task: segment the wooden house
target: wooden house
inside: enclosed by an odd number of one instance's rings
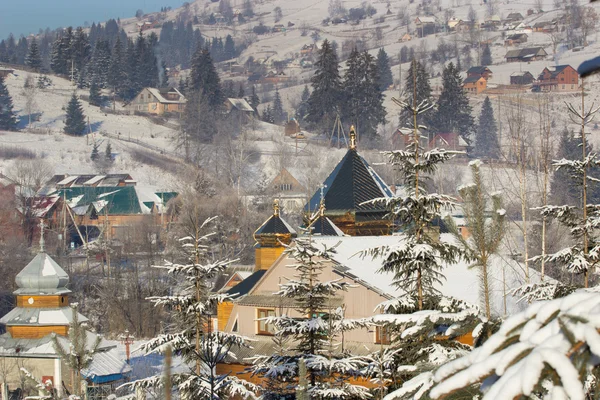
[[[477,95],[486,90],[487,86],[487,79],[481,76],[468,76],[463,82],[463,89],[468,93]]]
[[[524,18],[522,14],[517,12],[512,12],[514,13],[509,13],[505,19],[505,21],[516,22],[524,20]]]
[[[185,106],[187,102],[184,95],[173,87],[159,89],[155,88],[145,88],[127,105],[127,109],[132,113],[136,112],[160,115],[167,113],[177,113],[181,114],[185,110]]]
[[[392,145],[393,150],[406,150],[408,145],[413,142],[414,138],[414,131],[409,128],[398,128],[393,134],[391,139]],[[428,135],[423,134],[419,131],[418,133],[420,138],[420,144],[423,148],[427,148],[429,141]]]
[[[433,16],[420,16],[415,19],[416,32],[419,37],[423,37],[432,34],[436,33],[437,27],[437,19]]]
[[[517,33],[519,34],[514,34],[510,35],[505,39],[504,44],[506,46],[513,46],[519,44],[526,43],[528,39],[528,35],[524,33]]]
[[[492,76],[492,71],[486,66],[473,66],[467,70],[467,77],[481,77],[485,79],[486,80],[490,79]]]
[[[548,54],[542,47],[535,47],[533,48],[527,48],[512,50],[508,51],[505,56],[507,62],[527,62],[541,60],[545,59]]]
[[[67,334],[76,312],[70,305],[69,275],[48,255],[43,251],[43,235],[40,244],[40,251],[16,277],[16,307],[0,318],[0,324],[6,329],[6,333],[0,335],[0,362],[6,368],[0,377],[1,399],[13,398],[13,392],[22,389],[22,379],[20,368],[25,368],[39,381],[46,383],[49,390],[55,390],[58,396],[65,394],[65,389],[73,393],[72,375],[68,373],[69,369],[53,345],[53,336],[56,335],[58,342],[62,348],[68,350],[70,346]],[[81,372],[87,387],[124,383],[131,368],[118,352],[114,350],[115,346],[101,340],[97,352],[93,357],[91,365]],[[98,335],[86,330],[88,344],[94,343]],[[80,314],[76,314],[80,323],[85,323],[88,319]],[[39,395],[37,391],[33,393],[22,393],[22,395]]]
[[[462,151],[466,151],[468,147],[468,144],[460,134],[452,132],[448,132],[446,133],[439,133],[435,135],[432,139],[429,144],[429,149],[438,148],[443,148],[447,150]]]
[[[511,74],[510,79],[510,84],[513,85],[530,85],[532,84],[534,80],[534,76],[528,71],[523,71],[525,72],[516,72]]]
[[[14,69],[4,67],[0,66],[0,77],[2,78],[6,78],[6,77],[14,72]]]
[[[538,80],[534,82],[532,90],[546,92],[558,92],[578,90],[579,76],[576,70],[569,65],[558,65],[560,66],[545,67],[541,74],[539,75]]]
[[[448,30],[452,32],[452,31],[456,31],[456,29],[457,25],[461,23],[462,21],[461,19],[454,17],[453,17],[448,20],[447,25]]]
[[[541,21],[543,22],[538,22],[533,25],[533,28],[534,32],[550,33],[556,31],[557,27],[557,25],[556,21]]]
[[[307,44],[303,45],[300,51],[300,55],[304,57],[309,56],[310,56],[317,50],[317,46],[314,44]]]

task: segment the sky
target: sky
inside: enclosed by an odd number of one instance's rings
[[[104,21],[111,18],[120,18],[131,17],[135,15],[136,10],[141,9],[145,12],[159,11],[164,6],[179,7],[186,0],[0,0],[0,40],[6,38],[12,32],[17,39],[21,34],[37,33],[39,29],[48,27],[53,28],[71,26],[82,26],[86,20],[88,23]]]

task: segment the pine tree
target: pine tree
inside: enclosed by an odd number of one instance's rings
[[[393,76],[392,74],[388,56],[383,47],[378,51],[377,60],[377,66],[379,78],[378,81],[378,86],[380,91],[384,91],[393,84]]]
[[[172,313],[176,321],[173,331],[162,334],[141,346],[141,350],[150,353],[160,352],[168,345],[191,367],[172,374],[172,381],[177,392],[182,400],[193,400],[197,399],[216,400],[223,399],[238,394],[244,398],[250,394],[250,390],[259,390],[256,387],[231,375],[220,375],[216,373],[217,364],[223,363],[233,348],[249,347],[246,338],[238,335],[212,330],[212,319],[211,312],[220,303],[229,299],[225,296],[211,291],[210,282],[223,273],[232,261],[224,260],[212,261],[210,242],[212,234],[204,234],[208,226],[214,223],[214,217],[201,222],[196,220],[197,215],[193,215],[194,220],[188,228],[190,232],[185,238],[180,239],[186,258],[181,264],[168,262],[159,268],[164,270],[171,276],[177,277],[180,283],[169,296],[148,298],[157,306],[165,307]],[[145,379],[130,383],[133,387],[160,387],[164,376],[158,375]]]
[[[360,53],[355,48],[351,53],[347,62],[348,68],[344,80],[344,93],[345,101],[343,105],[343,120],[355,126],[360,136],[366,138],[374,138],[377,134],[377,126],[385,122],[385,109],[383,106],[383,96],[378,86],[378,79],[377,66],[374,58],[367,51]]]
[[[33,38],[30,43],[27,57],[25,61],[27,66],[31,68],[36,72],[40,70],[42,66],[42,61],[39,49],[39,47],[35,38]]]
[[[104,157],[106,162],[111,163],[114,161],[112,153],[112,147],[110,142],[108,142],[105,149],[105,157]]]
[[[552,204],[558,204],[574,206],[578,205],[580,201],[580,188],[579,181],[571,178],[571,172],[565,168],[560,168],[555,171],[552,177],[551,184],[551,191],[550,196]],[[571,160],[576,159],[580,156],[581,151],[580,146],[582,145],[580,136],[575,136],[574,132],[565,127],[560,135],[560,139],[555,157],[556,160],[567,159]],[[592,148],[588,145],[587,153],[591,152]],[[597,200],[591,203],[597,203]]]
[[[214,109],[220,108],[225,100],[220,85],[220,79],[213,63],[212,58],[208,49],[199,47],[194,54],[192,61],[192,67],[190,76],[191,80],[189,90],[201,93],[207,100],[209,105]]]
[[[100,86],[93,80],[90,86],[89,97],[89,103],[92,105],[100,107],[101,106],[103,101]]]
[[[100,39],[96,42],[94,51],[91,59],[87,67],[86,79],[90,82],[94,81],[99,87],[104,88],[108,86],[109,79],[109,75],[111,71],[111,53],[109,41]]]
[[[404,102],[416,105],[417,106],[425,101],[431,103],[431,93],[432,91],[429,80],[429,75],[422,64],[413,58],[405,81],[404,94]],[[425,125],[429,126],[432,118],[433,110],[427,109],[417,115],[417,121],[418,125]],[[399,117],[400,126],[405,126],[413,124],[413,116],[411,111],[404,108],[400,111],[400,119]]]
[[[254,109],[255,113],[257,113],[258,107],[259,104],[260,106],[260,100],[256,92],[256,89],[254,85],[252,87],[250,99],[249,97],[248,101],[250,106]]]
[[[276,88],[275,95],[273,103],[272,112],[273,119],[275,124],[280,124],[286,120],[286,115],[283,106],[280,94],[278,88]]]
[[[274,124],[275,123],[273,114],[272,109],[270,105],[266,105],[268,106],[263,110],[262,117],[262,121]]]
[[[434,129],[438,132],[453,132],[458,134],[464,138],[467,143],[470,143],[470,137],[474,130],[475,126],[474,119],[472,115],[472,109],[469,103],[468,97],[462,87],[463,82],[459,72],[451,61],[444,70],[442,79],[443,83],[443,88],[437,103],[437,108],[433,118]]]
[[[94,141],[92,150],[90,158],[93,161],[97,161],[99,158],[99,145],[97,141]]]
[[[459,243],[467,259],[473,261],[472,267],[476,267],[479,271],[482,306],[485,311],[485,316],[489,321],[492,317],[491,306],[492,287],[493,283],[491,268],[492,260],[502,241],[504,233],[504,227],[505,211],[502,207],[502,200],[499,194],[488,195],[483,184],[480,168],[481,161],[476,160],[469,163],[473,179],[473,184],[462,187],[458,192],[463,200],[463,211],[467,227],[471,236],[466,240],[454,222],[453,217],[447,217],[446,222],[451,232]]]
[[[108,80],[108,85],[115,90],[123,84],[126,78],[125,75],[125,65],[123,45],[119,36],[117,38],[113,47],[110,62]]]
[[[292,301],[299,318],[286,315],[268,317],[264,321],[275,328],[275,336],[289,338],[294,341],[294,347],[286,354],[279,354],[259,356],[254,359],[253,373],[262,376],[277,376],[287,381],[298,381],[299,370],[298,364],[301,359],[305,361],[308,378],[308,394],[315,399],[330,398],[333,392],[336,399],[363,399],[372,397],[365,387],[353,385],[347,382],[350,374],[359,370],[360,361],[339,351],[336,344],[340,339],[344,330],[355,328],[351,321],[344,319],[342,307],[332,307],[329,300],[335,297],[338,292],[348,290],[349,283],[340,280],[328,281],[320,280],[327,262],[332,262],[332,255],[336,250],[314,245],[310,237],[296,239],[294,246],[286,250],[288,256],[294,259],[296,276],[286,283],[280,284],[280,290],[275,294]],[[294,385],[293,392],[301,385]],[[274,393],[280,396],[288,393]],[[301,394],[306,388],[300,387]]]
[[[57,37],[52,46],[51,59],[50,64],[52,69],[56,74],[68,76],[71,74],[73,55],[72,49],[73,35],[73,31],[71,27],[69,27],[61,34],[63,35]]]
[[[295,113],[295,117],[299,124],[302,124],[305,120],[306,117],[308,113],[308,100],[310,97],[310,93],[308,88],[309,87],[305,85],[304,89],[301,96],[301,100]]]
[[[237,98],[242,99],[243,99],[245,95],[245,91],[244,86],[242,82],[240,82],[238,89]]]
[[[475,144],[474,155],[477,157],[496,159],[500,157],[500,146],[498,142],[497,129],[496,121],[494,115],[492,105],[490,99],[486,96],[484,101],[479,119],[479,123],[475,138]]]
[[[322,44],[321,48],[318,52],[318,59],[316,63],[316,70],[314,76],[311,78],[312,90],[308,103],[308,114],[306,119],[313,124],[318,125],[324,131],[330,130],[336,115],[341,113],[342,93],[342,88],[337,55],[334,51],[329,41],[325,39]]]
[[[4,130],[13,131],[17,129],[16,115],[13,111],[13,104],[12,99],[5,84],[3,76],[0,76],[0,130]]]
[[[491,50],[488,44],[483,49],[481,57],[481,65],[484,66],[488,66],[493,64]]]
[[[85,118],[81,104],[75,92],[73,94],[67,106],[65,123],[64,132],[68,134],[73,135],[80,136],[85,134],[85,130],[86,126]]]
[[[75,78],[80,82],[85,82],[85,72],[84,68],[88,61],[91,53],[91,48],[88,37],[82,27],[78,27],[73,37],[71,44],[71,52]]]
[[[230,60],[236,57],[236,55],[235,44],[231,35],[227,35],[224,45],[223,51],[225,60]]]
[[[101,336],[96,336],[96,341],[89,346],[87,342],[88,338],[88,331],[85,323],[80,323],[77,303],[71,304],[72,312],[72,320],[69,324],[68,337],[68,347],[64,347],[56,334],[52,334],[52,343],[55,350],[63,363],[64,363],[73,371],[75,379],[73,383],[73,388],[76,395],[81,395],[81,374],[84,369],[88,368],[93,360],[94,355],[97,351],[101,341]]]

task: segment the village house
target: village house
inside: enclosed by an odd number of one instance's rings
[[[538,77],[537,81],[533,82],[533,91],[550,92],[557,92],[578,90],[579,76],[576,70],[569,65],[560,65],[558,66],[545,67],[541,74]]]
[[[62,348],[69,352],[70,343],[67,335],[70,325],[73,321],[75,311],[70,305],[69,275],[44,251],[43,233],[40,240],[40,251],[16,277],[16,306],[0,319],[0,325],[7,330],[0,337],[0,363],[4,368],[0,378],[0,399],[22,398],[16,396],[28,394],[21,392],[22,384],[21,368],[25,368],[37,380],[44,383],[50,391],[55,390],[58,396],[66,395],[65,390],[74,393],[71,371],[54,347],[53,342],[54,334]],[[118,386],[126,381],[131,368],[114,346],[101,339],[98,350],[94,355],[90,366],[82,371],[83,385],[85,397],[91,400],[102,400]],[[99,336],[87,329],[87,343],[91,346]],[[85,323],[89,320],[79,313],[77,317],[80,323]],[[33,396],[40,394],[34,390]]]
[[[468,76],[463,82],[463,89],[468,93],[477,95],[486,90],[487,86],[487,80],[482,76]]]
[[[526,43],[528,39],[528,35],[524,33],[518,33],[516,34],[509,35],[505,40],[504,43],[505,46],[513,46],[519,44]]]
[[[316,50],[316,45],[314,44],[307,44],[303,45],[300,51],[300,55],[304,57],[309,56],[311,56]]]
[[[9,68],[0,66],[0,77],[5,78],[9,75],[13,73],[14,71],[14,69]]]
[[[514,22],[525,20],[522,14],[517,12],[512,12],[514,13],[509,13],[507,17],[506,16],[505,21]]]
[[[527,62],[541,60],[545,59],[548,54],[542,47],[534,47],[532,48],[527,48],[512,50],[508,51],[505,56],[507,62]]]
[[[393,150],[406,150],[408,145],[412,142],[414,137],[414,133],[413,129],[405,128],[398,128],[393,134],[391,139]],[[429,141],[428,135],[425,135],[419,131],[420,144],[423,148],[427,148]]]
[[[131,227],[141,224],[147,224],[157,226],[163,226],[171,222],[172,218],[167,209],[167,204],[178,195],[174,192],[155,192],[151,190],[137,187],[135,182],[129,174],[114,174],[110,175],[56,175],[47,182],[34,199],[39,218],[43,218],[48,224],[55,227],[59,224],[65,224],[62,219],[63,205],[68,208],[67,213],[67,226],[77,225],[78,229],[69,229],[67,241],[77,246],[82,244],[84,240],[90,240],[95,239],[103,229],[109,238],[121,238]],[[80,232],[86,233],[87,238],[80,237]]]
[[[127,106],[128,111],[131,113],[136,113],[134,112],[162,115],[166,113],[183,113],[187,101],[181,92],[177,89],[172,87],[158,89],[156,88],[144,88]]]
[[[534,76],[528,71],[524,71],[522,72],[515,72],[511,74],[510,79],[510,84],[513,85],[530,85],[532,84],[534,80]]]
[[[418,37],[423,37],[432,34],[436,33],[437,27],[437,19],[433,16],[420,16],[415,19],[416,31]]]
[[[408,33],[404,33],[406,34],[403,34],[399,41],[404,43],[412,40],[412,36]]]
[[[270,186],[273,196],[279,200],[281,208],[288,214],[299,214],[302,210],[308,198],[307,190],[286,168],[282,168],[275,178],[271,181]]]
[[[557,25],[556,21],[541,21],[543,22],[538,22],[533,25],[533,28],[534,32],[550,33],[555,31],[557,29]]]
[[[467,77],[481,77],[485,79],[486,80],[490,79],[492,76],[492,71],[486,66],[473,66],[467,70]]]
[[[462,20],[455,17],[453,17],[448,20],[447,25],[448,30],[451,32],[456,30],[456,26],[460,23],[462,22]]]
[[[429,143],[429,149],[439,148],[443,148],[447,150],[460,151],[464,151],[466,152],[468,148],[468,144],[460,134],[452,132],[445,133],[439,133],[434,136]]]

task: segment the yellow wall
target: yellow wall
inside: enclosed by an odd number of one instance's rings
[[[283,252],[285,248],[280,246],[278,247],[259,247],[255,249],[255,267],[254,271],[262,270],[266,270],[270,268]]]

